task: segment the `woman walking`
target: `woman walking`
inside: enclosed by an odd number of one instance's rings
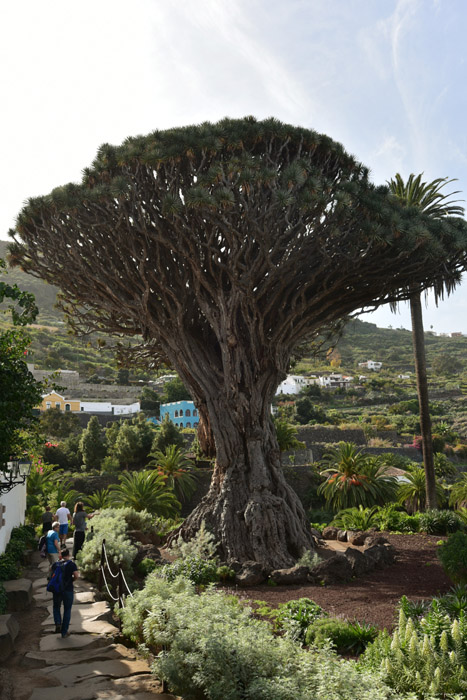
[[[73,516],[73,524],[75,528],[74,535],[72,557],[74,559],[83,546],[85,538],[86,524],[87,519],[93,518],[93,514],[89,515],[84,511],[84,506],[82,501],[80,501],[75,504]]]

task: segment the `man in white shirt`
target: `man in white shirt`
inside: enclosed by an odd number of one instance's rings
[[[66,545],[66,541],[68,532],[68,520],[71,524],[72,520],[70,510],[66,506],[66,501],[61,501],[60,507],[56,512],[55,516],[60,525],[59,530],[59,534],[61,546],[63,547]]]

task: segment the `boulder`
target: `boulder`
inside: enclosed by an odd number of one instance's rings
[[[347,536],[347,541],[355,546],[363,546],[367,537],[369,537],[369,532],[353,531],[348,531]]]
[[[341,542],[347,542],[347,531],[345,530],[338,530],[337,535],[337,540]]]
[[[160,541],[160,539],[156,533],[148,533],[136,530],[129,530],[127,533],[132,543],[136,544],[140,543],[145,545],[149,544],[153,545],[157,545]]]
[[[33,594],[32,583],[29,579],[22,578],[18,579],[5,581],[3,583],[8,599],[8,612],[15,612],[28,609],[32,601]]]
[[[138,547],[138,551],[133,561],[132,565],[135,569],[142,560],[146,558],[151,559],[158,563],[162,563],[162,557],[159,550],[155,545],[151,544],[143,544]]]
[[[338,528],[337,528],[329,526],[325,528],[324,527],[322,534],[322,538],[326,540],[336,540],[337,538]]]
[[[374,560],[371,556],[369,557],[357,549],[349,547],[344,553],[345,556],[351,567],[353,576],[358,577],[363,575],[369,571],[375,568],[376,564]]]
[[[5,615],[0,615],[0,662],[6,660],[14,648],[14,642],[19,631],[19,625],[15,618],[10,613]]]
[[[364,541],[364,545],[366,548],[381,544],[387,544],[388,540],[383,536],[379,534],[371,534],[367,533],[368,536],[366,537]]]
[[[236,575],[235,582],[240,586],[245,587],[257,585],[263,583],[267,578],[268,574],[260,563],[253,561],[244,562],[240,570]]]
[[[308,580],[313,583],[319,583],[330,584],[343,582],[349,580],[353,574],[351,565],[345,555],[340,553],[336,553],[329,558],[321,562],[309,572]]]
[[[309,569],[305,566],[300,566],[296,565],[296,566],[286,569],[273,570],[270,575],[271,580],[275,583],[279,585],[295,584],[306,583],[308,580]]]
[[[377,567],[382,568],[391,564],[394,563],[395,557],[395,551],[391,544],[377,544],[370,547],[364,551],[364,555],[374,560]]]

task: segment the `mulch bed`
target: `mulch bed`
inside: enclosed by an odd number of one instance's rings
[[[398,535],[382,533],[396,549],[396,562],[387,568],[375,570],[364,576],[344,584],[325,586],[308,585],[276,586],[262,585],[246,589],[237,589],[234,594],[245,599],[265,601],[270,606],[304,597],[312,599],[330,614],[352,620],[374,624],[379,628],[392,629],[396,621],[395,608],[400,598],[404,595],[413,600],[428,599],[448,592],[453,585],[441,568],[436,554],[437,542],[442,538],[423,534],[409,535]]]

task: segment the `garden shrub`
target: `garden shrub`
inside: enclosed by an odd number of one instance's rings
[[[144,532],[152,532],[154,529],[155,521],[155,517],[145,510],[137,511],[130,507],[124,507],[122,508],[107,508],[103,510],[92,521],[94,528],[96,527],[96,518],[115,518],[124,520],[129,530],[138,530]]]
[[[16,579],[20,577],[20,568],[16,557],[12,555],[7,553],[0,554],[0,581]]]
[[[222,583],[232,582],[235,578],[235,571],[225,564],[221,566],[217,567],[216,571],[217,579]]]
[[[0,582],[0,615],[2,615],[6,614],[8,607],[8,599],[6,591],[1,581]]]
[[[308,628],[305,637],[305,641],[307,645],[314,645],[318,647],[324,646],[329,642],[338,653],[351,653],[357,655],[363,652],[367,645],[374,640],[377,635],[378,631],[376,627],[364,623],[354,622],[333,618],[323,618],[315,620]]]
[[[420,529],[428,534],[439,535],[444,535],[455,532],[464,528],[462,519],[455,512],[448,510],[427,510],[426,512],[422,512],[417,515]]]
[[[318,565],[321,561],[321,559],[316,551],[309,550],[304,552],[300,559],[297,562],[297,566],[302,566],[307,567],[310,571]]]
[[[391,637],[386,630],[380,633],[374,642],[369,645],[359,663],[362,668],[381,671],[385,682],[400,693],[415,693],[418,698],[424,699],[452,697],[456,694],[464,698],[467,690],[467,674],[464,666],[466,657],[467,622],[462,618],[451,621],[448,616],[444,616],[445,628],[438,634],[433,632],[429,625],[423,626],[423,617],[419,626],[411,619],[407,618],[401,609],[398,625]]]
[[[446,542],[440,546],[437,553],[442,566],[445,572],[454,583],[460,583],[467,584],[467,534],[461,531],[457,531],[449,536]]]
[[[148,558],[145,558],[141,561],[140,561],[137,567],[137,574],[144,578],[150,573],[154,571],[157,567],[157,563],[152,559]]]
[[[213,534],[206,528],[205,521],[203,520],[199,529],[195,535],[191,540],[185,542],[179,537],[172,544],[170,548],[175,555],[182,558],[197,557],[207,560],[217,560],[217,555],[218,545]]]
[[[130,541],[127,535],[127,523],[116,508],[114,512],[109,509],[102,512],[93,518],[94,536],[85,540],[82,550],[77,554],[77,563],[84,577],[92,581],[97,581],[101,558],[102,540],[105,539],[105,545],[109,566],[114,574],[121,565],[126,577],[130,580],[132,571],[131,564],[137,553],[137,549]]]
[[[381,530],[396,532],[402,532],[406,533],[419,531],[419,522],[417,516],[411,516],[409,515],[396,504],[389,504],[382,507],[377,511],[375,518],[375,525]]]
[[[277,609],[276,622],[278,628],[283,630],[290,635],[293,639],[301,642],[305,641],[306,632],[310,625],[320,618],[327,617],[327,613],[315,602],[307,598],[299,598],[301,599],[289,601],[278,605]]]
[[[218,581],[217,568],[217,563],[212,560],[206,560],[199,556],[186,556],[188,557],[178,559],[170,564],[164,566],[160,571],[160,575],[170,582],[179,576],[183,576],[189,580],[194,584],[198,586],[216,582]]]

